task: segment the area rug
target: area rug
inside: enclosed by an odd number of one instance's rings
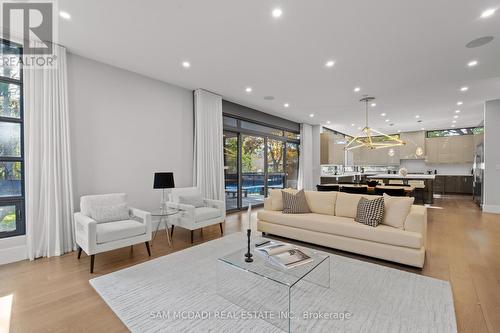
[[[216,264],[217,258],[240,249],[245,245],[245,235],[237,233],[174,253],[112,273],[92,279],[88,281],[131,332],[283,332],[279,328],[265,321],[263,315],[241,309],[216,293]],[[301,322],[301,331],[318,332],[457,332],[451,287],[448,282],[340,256],[330,254],[330,289],[323,289],[307,301],[308,314],[297,314],[296,320]]]

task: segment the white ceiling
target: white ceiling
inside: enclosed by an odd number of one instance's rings
[[[226,99],[295,121],[322,124],[331,121],[330,127],[353,135],[364,122],[363,105],[357,102],[363,93],[377,96],[376,108],[370,108],[372,127],[389,132],[450,127],[457,101],[464,101],[457,126],[475,126],[483,120],[483,104],[485,100],[500,98],[500,10],[489,19],[480,19],[481,12],[487,8],[500,6],[499,0],[376,0],[251,0],[168,0],[131,1],[93,0],[61,0],[59,8],[71,14],[71,20],[60,22],[60,42],[74,53],[190,89],[202,88],[218,93]],[[467,41],[487,35],[495,36],[495,40],[483,48],[465,49]],[[283,10],[282,18],[274,19],[270,13],[276,6]],[[468,69],[467,62],[476,58],[480,65]],[[383,111],[395,126],[390,127],[380,115]],[[330,59],[336,60],[334,68],[325,68],[325,62]],[[185,59],[191,63],[191,68],[185,69],[180,65]],[[470,90],[463,94],[458,88],[468,85]],[[359,94],[352,91],[355,85],[363,88]],[[251,94],[244,92],[247,86],[254,88]],[[273,101],[263,100],[268,95],[276,97]],[[418,113],[423,121],[420,125],[415,118]],[[291,104],[287,110],[282,106],[286,102]]]

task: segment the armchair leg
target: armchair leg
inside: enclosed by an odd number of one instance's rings
[[[82,251],[82,248],[78,246],[78,257],[76,258],[80,259]]]
[[[174,237],[173,236],[174,229],[174,225],[171,225],[170,238]]]
[[[95,255],[93,255],[95,254],[91,255],[90,268],[90,273],[93,273],[94,271],[94,267]]]
[[[191,243],[193,243],[193,236],[194,230],[192,230],[190,231],[191,237]]]
[[[149,256],[151,257],[151,253],[149,243],[147,240],[145,243],[147,250]]]
[[[219,223],[220,229],[221,234],[223,234],[223,228],[222,223]]]

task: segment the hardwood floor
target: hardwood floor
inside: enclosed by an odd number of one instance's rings
[[[421,270],[334,250],[330,252],[380,264],[436,278],[450,281],[453,291],[459,332],[500,332],[500,244],[500,215],[482,214],[470,198],[450,196],[437,199],[433,207],[429,209],[428,234],[428,248],[425,268]],[[94,275],[89,273],[89,257],[83,253],[79,261],[75,252],[60,257],[40,259],[33,262],[26,261],[0,266],[0,307],[12,296],[10,332],[77,332],[82,331],[103,332],[124,332],[126,328],[88,283],[89,279],[149,260],[145,245],[139,244],[132,248],[126,248],[96,255]],[[165,233],[160,233],[151,248],[153,258],[191,247],[189,230],[175,228],[172,248],[168,247]],[[246,223],[246,212],[227,215],[224,235],[240,231]],[[195,232],[194,245],[220,237],[219,225]],[[255,210],[251,220],[255,229]],[[0,332],[2,326],[0,313]],[[3,312],[9,309],[1,308]]]

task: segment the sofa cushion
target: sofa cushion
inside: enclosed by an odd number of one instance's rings
[[[407,218],[409,214],[414,201],[414,197],[393,197],[388,195],[384,193],[383,198],[384,198],[385,214],[383,224],[397,228],[404,229],[404,225]]]
[[[100,244],[115,241],[145,234],[146,230],[146,226],[142,223],[137,221],[131,220],[120,221],[103,223],[98,223],[96,227],[97,237],[97,243]]]
[[[294,193],[294,194],[298,192],[298,190],[290,189],[269,189],[269,196],[271,199],[271,209],[275,211],[281,211],[283,210],[283,206],[282,191],[286,191],[290,193]]]
[[[266,210],[260,210],[257,215],[258,219],[265,222],[274,223],[307,230],[370,241],[397,246],[420,249],[423,245],[421,233],[411,232],[388,226],[381,224],[376,227],[371,227],[363,224],[357,223],[351,218],[311,213],[307,214],[295,215],[284,214],[281,212]]]
[[[312,213],[315,213],[329,215],[335,215],[335,206],[337,198],[337,192],[334,191],[330,192],[305,191],[305,193],[308,205]]]
[[[121,204],[107,205],[95,205],[90,208],[90,217],[98,223],[104,223],[117,221],[121,221],[130,219],[130,211],[126,203],[119,203]]]
[[[212,207],[197,207],[199,208],[195,208],[195,222],[199,222],[208,220],[220,217],[222,215],[221,214],[220,210]]]
[[[363,197],[358,202],[357,214],[355,220],[357,222],[374,227],[382,223],[384,216],[384,198],[380,197],[375,199],[369,200]]]
[[[283,203],[283,213],[288,214],[302,214],[311,212],[308,205],[305,195],[304,191],[302,189],[296,193],[290,193],[286,191],[282,191]]]
[[[371,197],[367,195],[355,194],[340,192],[337,194],[337,198],[335,208],[335,215],[342,217],[348,217],[353,219],[356,217],[358,204],[359,200],[363,197],[369,198]]]

